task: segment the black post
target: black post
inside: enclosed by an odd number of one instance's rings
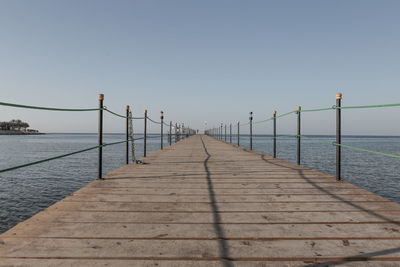
[[[161,126],[160,124],[161,128],[161,143],[160,147],[161,145],[161,151],[163,148],[163,122],[164,118],[163,111],[161,111],[161,117],[160,115],[161,122]]]
[[[103,179],[102,176],[102,155],[103,135],[103,104],[104,96],[103,94],[99,94],[98,96],[99,104],[99,108],[98,127],[98,146],[99,144],[98,153],[98,179]]]
[[[169,128],[169,145],[173,144],[172,143],[172,121],[170,121]]]
[[[175,142],[174,143],[178,142],[177,141],[177,123],[175,123],[175,141],[174,139]]]
[[[145,108],[144,115],[144,152],[143,156],[146,157],[147,143],[147,111]]]
[[[252,124],[253,116],[253,112],[250,112],[250,118],[249,116],[250,124],[250,149],[251,151],[253,147],[252,144]]]
[[[337,92],[336,97],[336,180],[340,181],[341,179],[341,148],[340,146],[341,142],[341,108],[340,110],[341,104],[342,94]]]
[[[298,106],[297,111],[297,164],[300,165],[301,153],[301,119],[301,108],[302,107]]]
[[[273,114],[273,158],[276,158],[276,113],[278,112],[274,111]]]
[[[227,137],[227,127],[225,123],[225,133],[224,140],[226,143]]]
[[[239,142],[240,138],[240,123],[238,120],[237,125],[237,145],[240,146],[240,140]]]
[[[126,164],[130,163],[129,162],[129,105],[127,105],[126,108]]]
[[[232,143],[232,123],[230,123],[230,143]]]
[[[223,123],[221,123],[220,130],[220,139],[222,142],[223,136],[222,138],[223,134]]]
[[[178,127],[178,133],[177,138],[179,142],[181,139],[180,133],[181,127],[179,123],[177,127]]]

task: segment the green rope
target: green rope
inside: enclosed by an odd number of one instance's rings
[[[107,109],[107,107],[105,107],[102,109],[116,116],[123,118],[127,118],[127,116],[122,115]],[[144,117],[132,117],[132,119],[144,119]]]
[[[263,120],[254,122],[254,124],[259,124],[260,123],[267,122],[274,119],[272,116],[271,118],[270,118]]]
[[[382,104],[380,105],[374,105],[354,106],[348,106],[338,107],[334,106],[326,108],[308,109],[297,111],[299,110],[294,110],[283,114],[278,116],[276,116],[276,118],[280,118],[294,113],[301,112],[315,112],[331,110],[338,109],[361,109],[370,108],[389,107],[395,107],[400,106],[400,104]],[[271,117],[267,119],[254,122],[253,124],[257,124],[270,121],[274,119],[274,117]],[[242,125],[244,126],[250,124],[248,123],[244,124]]]
[[[92,150],[97,148],[104,147],[108,146],[122,143],[126,143],[128,141],[121,141],[117,142],[104,144],[100,146],[95,146],[77,151],[61,155],[45,159],[33,162],[28,163],[21,165],[8,168],[0,170],[0,174],[1,173],[26,167],[53,160],[69,156],[80,153]]]
[[[161,122],[158,122],[153,120],[149,117],[147,117],[148,120],[156,124],[161,124]]]
[[[300,135],[301,138],[303,138],[318,142],[342,147],[360,151],[365,152],[373,153],[374,154],[381,155],[394,158],[400,158],[400,155],[388,153],[381,152],[373,150],[367,149],[349,145],[343,144],[338,144],[334,142],[329,141],[307,136]],[[292,135],[290,136],[296,137],[300,136],[298,135]],[[287,136],[281,136],[284,137],[289,137]]]
[[[43,110],[60,111],[94,111],[101,110],[98,108],[93,108],[79,109],[61,108],[42,107],[38,106],[34,106],[15,104],[3,102],[0,102],[0,105],[5,106],[16,107],[20,108],[35,109]]]
[[[280,118],[291,114],[294,113],[298,112],[296,111],[298,110],[294,110],[289,112],[288,112],[278,116],[276,116],[276,118]]]
[[[67,111],[80,112],[91,111],[95,111],[102,110],[99,108],[83,108],[79,109],[65,108],[56,108],[48,107],[34,106],[17,104],[2,102],[0,102],[0,105],[3,106],[7,106],[20,108],[33,109],[41,110],[60,111]],[[104,107],[103,110],[110,113],[114,115],[122,118],[126,118],[126,116],[122,115],[107,109],[108,108]],[[144,117],[133,117],[133,119],[144,119]]]
[[[400,158],[400,155],[399,155],[388,153],[381,152],[367,149],[357,147],[349,145],[342,144],[332,143],[333,145],[347,148],[357,150],[359,151],[372,153],[389,157],[396,158]]]
[[[395,107],[400,106],[400,104],[382,104],[380,105],[372,105],[356,106],[352,106],[336,107],[333,108],[337,109],[360,109],[371,108],[388,107]]]
[[[333,107],[325,108],[309,109],[304,110],[300,110],[301,114],[303,112],[315,112],[322,111],[331,110],[336,108],[336,106],[331,106]]]
[[[293,111],[288,112],[275,117],[275,118],[279,118],[284,117],[291,114],[296,113],[297,113],[297,110],[293,110]],[[253,122],[253,124],[257,124],[270,121],[274,119],[274,117],[270,117],[270,118],[258,121]],[[250,123],[245,123],[247,124],[243,124],[243,125],[247,125]]]
[[[122,118],[126,118],[126,116],[121,115],[110,110],[109,110],[105,107],[102,109],[105,110],[105,111],[110,113],[114,115]]]

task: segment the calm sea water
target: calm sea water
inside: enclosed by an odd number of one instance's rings
[[[97,178],[97,149],[83,153],[5,173],[0,173],[0,233],[8,229],[77,190]],[[35,136],[0,136],[0,169],[42,159],[97,145],[97,134],[47,134]],[[343,179],[370,191],[400,203],[400,187],[399,172],[400,160],[348,149],[343,149]],[[335,147],[328,144],[313,142],[309,140],[302,140],[302,165],[318,170],[331,175],[335,175]],[[400,137],[373,137],[353,136],[343,138],[343,143],[384,152],[400,154]],[[106,173],[125,164],[124,154],[125,144],[104,147],[104,165],[102,170]],[[282,138],[277,141],[278,157],[292,162],[296,161],[296,142],[294,138]],[[253,138],[253,145],[255,150],[268,155],[272,155],[272,139],[266,135],[258,135]],[[160,146],[160,138],[149,138],[148,143],[148,153],[158,150]],[[104,142],[115,142],[123,140],[125,136],[121,134],[105,134]],[[137,157],[141,157],[143,153],[143,140],[135,142]],[[249,147],[249,136],[241,136],[241,146]],[[317,138],[329,141],[334,141],[334,137],[328,136],[316,136]],[[233,136],[233,143],[237,142],[237,138]],[[167,144],[166,137],[163,144]]]

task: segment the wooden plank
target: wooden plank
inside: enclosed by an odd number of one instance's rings
[[[290,202],[288,203],[218,203],[219,212],[258,212],[262,211],[266,212],[289,211],[318,211],[322,212],[333,211],[359,211],[362,209],[372,211],[396,211],[400,212],[400,205],[392,202],[372,202],[352,203],[352,204],[340,202],[316,203],[315,202],[307,203]],[[63,211],[71,210],[80,211],[90,210],[101,211],[138,211],[147,212],[151,211],[158,212],[168,212],[172,211],[183,212],[213,212],[210,203],[184,203],[180,202],[170,203],[143,203],[121,202],[114,202],[100,201],[96,202],[74,201],[67,201],[63,200],[50,207],[48,211],[56,210]]]
[[[212,224],[198,224],[194,226],[193,224],[139,224],[115,223],[111,225],[106,223],[99,222],[85,223],[49,223],[44,221],[41,223],[29,221],[15,227],[4,235],[11,238],[32,237],[42,238],[47,237],[91,238],[138,239],[142,238],[157,239],[213,239],[217,238],[215,234],[215,226]],[[387,224],[373,223],[360,225],[356,223],[342,224],[328,224],[227,224],[223,225],[224,233],[226,239],[242,239],[247,240],[270,239],[336,239],[340,240],[345,239],[400,239],[400,226],[397,224]],[[349,232],[353,233],[351,237],[342,235]],[[359,231],[361,226],[364,231]]]
[[[357,222],[361,223],[368,222],[400,222],[400,212],[374,211],[334,212],[291,212],[249,212],[221,213],[218,215],[219,221],[215,223],[215,213],[183,212],[169,212],[165,213],[161,212],[123,212],[85,211],[81,212],[67,211],[51,212],[45,211],[35,216],[48,222],[91,222],[91,223],[99,221],[113,223],[113,222],[136,223],[206,223],[210,224],[217,223],[302,223],[312,223],[316,222],[331,223],[346,223]]]
[[[21,239],[3,237],[0,257],[16,257],[77,258],[126,258],[171,259],[175,258],[194,259],[208,258],[213,259],[222,258],[226,255],[233,259],[267,259],[287,260],[299,258],[312,260],[317,257],[326,258],[338,258],[357,257],[361,259],[374,258],[380,258],[400,260],[400,240],[286,240],[260,241],[248,240],[244,241],[234,240],[226,240],[226,251],[221,254],[220,240],[120,240],[98,239],[60,239],[56,238],[50,239],[27,238]]]

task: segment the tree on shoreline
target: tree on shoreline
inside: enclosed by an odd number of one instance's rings
[[[8,122],[0,122],[0,130],[9,131],[21,131],[22,128],[22,131],[26,131],[29,126],[29,124],[20,120],[16,120],[14,119]]]

